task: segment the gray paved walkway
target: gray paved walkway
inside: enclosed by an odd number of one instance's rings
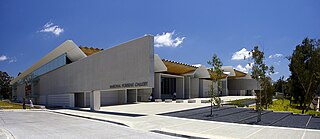
[[[216,112],[216,114],[228,122],[222,122],[211,120],[202,120],[159,115],[159,114],[173,112],[176,108],[176,111],[183,111],[178,114],[184,116],[183,112],[188,112],[189,117],[194,114],[187,110],[197,108],[195,109],[201,110],[200,105],[196,104],[187,104],[189,105],[172,103],[141,103],[143,104],[123,105],[107,107],[103,107],[101,111],[126,113],[133,114],[143,114],[146,116],[131,117],[133,116],[123,116],[84,111],[63,109],[59,110],[54,110],[54,112],[59,112],[63,113],[89,117],[93,118],[102,119],[124,124],[134,129],[145,131],[152,131],[156,132],[174,134],[205,138],[242,138],[244,139],[249,138],[258,139],[263,138],[274,139],[307,139],[311,138],[315,139],[320,137],[320,130],[297,128],[270,126],[263,126],[272,123],[272,119],[276,119],[287,115],[288,114],[275,115],[271,115],[272,118],[263,118],[265,125],[244,124],[232,123],[228,120],[233,119],[231,115],[242,117],[251,113],[243,109],[233,111],[234,108],[220,108],[221,111],[226,111],[220,114]],[[315,119],[311,118],[311,120],[315,121],[313,125],[309,124],[308,126],[318,126],[319,119]],[[272,112],[265,111],[266,115]],[[250,122],[249,118],[246,122]],[[203,109],[202,112],[206,112]],[[234,117],[238,119],[240,118]]]
[[[45,111],[16,111],[0,111],[0,138],[6,138],[11,136],[11,133],[15,139],[31,139],[66,138],[70,139],[93,138],[138,138],[136,139],[145,138],[165,138],[163,139],[171,138],[175,138],[175,137],[154,133],[137,130],[130,128],[109,123],[99,121],[95,120],[91,120],[58,114],[53,113]]]

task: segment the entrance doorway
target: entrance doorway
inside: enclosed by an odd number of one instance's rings
[[[85,107],[84,102],[84,93],[75,93],[74,96],[75,97],[74,100],[75,105],[73,106],[78,107]]]
[[[164,99],[170,98],[171,100],[174,96],[173,97],[174,93],[176,93],[176,78],[162,77],[161,78],[161,98]]]

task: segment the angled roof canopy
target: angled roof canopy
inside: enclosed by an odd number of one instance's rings
[[[233,77],[231,78],[244,77],[247,75],[247,74],[238,70],[234,69],[236,75]]]
[[[167,71],[164,73],[167,73],[179,75],[186,74],[194,71],[198,68],[191,65],[186,64],[177,62],[164,59],[162,60],[166,67],[167,67]]]
[[[91,48],[87,47],[80,47],[82,46],[78,47],[88,56],[89,56],[95,53],[102,51],[103,49],[96,48],[90,47]]]
[[[51,61],[59,56],[63,54],[66,54],[69,59],[73,62],[85,57],[86,57],[86,55],[72,40],[68,40],[64,42],[41,59],[26,70],[23,72],[18,76],[11,81],[11,84],[13,84],[22,79],[34,71]]]

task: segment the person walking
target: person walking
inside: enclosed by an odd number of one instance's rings
[[[26,104],[25,106],[26,101],[24,97],[23,100],[23,109],[26,109]]]
[[[34,107],[32,100],[30,99],[29,101],[30,105],[30,109],[33,109]]]

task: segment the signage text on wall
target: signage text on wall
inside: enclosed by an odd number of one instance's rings
[[[148,84],[148,82],[137,82],[133,83],[129,83],[117,84],[110,85],[110,88],[123,88],[138,87],[147,86]]]

